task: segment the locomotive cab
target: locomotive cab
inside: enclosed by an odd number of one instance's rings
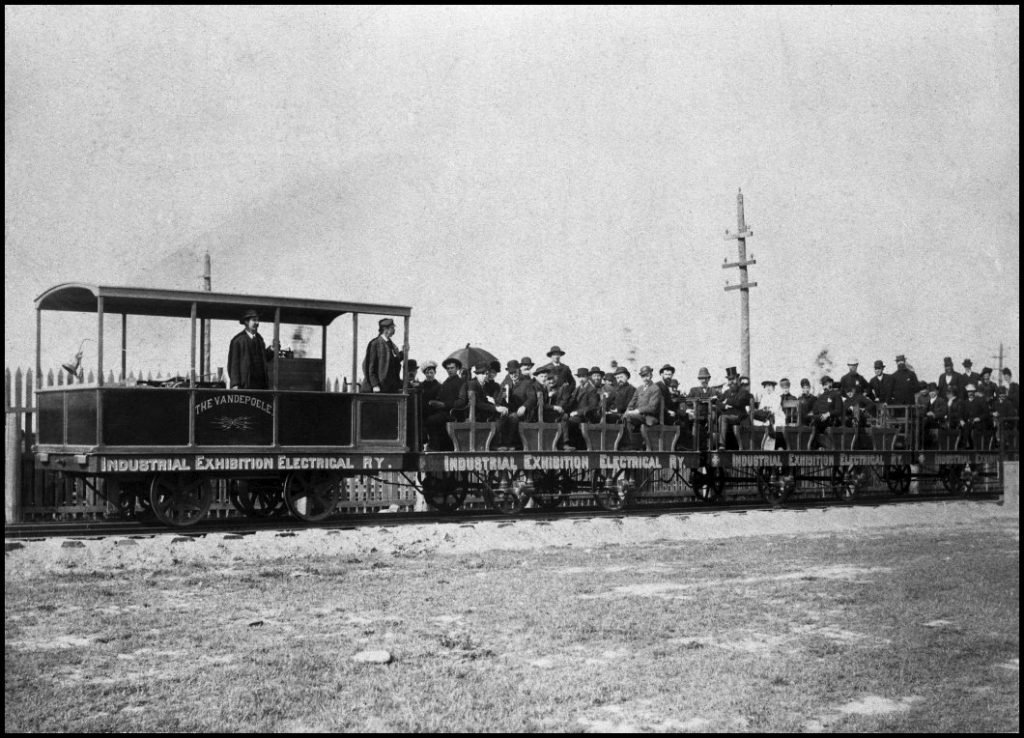
[[[232,294],[70,284],[61,284],[37,297],[37,377],[42,365],[43,313],[93,313],[96,319],[95,346],[95,381],[82,382],[78,361],[63,368],[70,374],[67,384],[37,388],[38,417],[37,442],[33,448],[37,468],[91,477],[152,482],[152,474],[282,478],[292,471],[358,474],[403,467],[405,453],[418,445],[415,402],[409,402],[407,379],[398,393],[361,393],[354,382],[347,387],[332,387],[327,381],[328,329],[340,316],[351,315],[351,328],[341,325],[334,329],[351,342],[352,377],[359,377],[362,352],[371,336],[360,337],[359,316],[384,315],[403,318],[406,356],[411,307]],[[262,316],[267,346],[280,347],[282,326],[304,326],[320,334],[320,347],[312,357],[278,349],[267,363],[269,389],[234,389],[203,360],[201,348],[214,324],[226,320],[231,335],[239,330],[239,319],[246,309],[255,309]],[[188,338],[188,368],[184,375],[159,381],[128,379],[128,332],[132,324],[141,325],[148,318],[177,318]],[[213,356],[227,355],[227,342],[219,339],[212,349]],[[68,338],[62,335],[45,345],[67,345]],[[121,340],[110,352],[111,335]]]

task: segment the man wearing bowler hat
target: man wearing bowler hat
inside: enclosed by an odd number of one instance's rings
[[[915,373],[908,367],[905,355],[901,354],[896,357],[897,369],[892,376],[893,387],[892,391],[891,404],[896,405],[914,405],[918,388],[918,379]]]
[[[964,396],[966,399],[966,387],[968,384],[972,384],[976,386],[981,379],[980,375],[972,370],[973,363],[970,358],[965,358],[962,363],[964,370],[962,373],[964,389]]]
[[[255,309],[248,309],[238,321],[245,327],[240,333],[233,337],[229,345],[228,372],[231,387],[242,389],[269,389],[268,379],[269,375],[267,362],[273,359],[274,351],[266,348],[264,340],[258,332],[259,316]]]
[[[564,353],[559,346],[556,345],[551,347],[547,355],[550,360],[548,367],[555,381],[555,387],[559,388],[564,385],[568,385],[570,393],[575,390],[576,384],[572,371],[568,366],[561,363],[561,359]]]
[[[362,392],[381,392],[392,393],[402,391],[402,382],[400,374],[403,353],[391,339],[396,330],[394,321],[390,318],[384,318],[379,321],[379,335],[368,343],[362,368],[364,377],[361,388]]]
[[[467,394],[465,390],[465,380],[459,375],[462,365],[460,360],[450,357],[441,364],[447,373],[447,377],[441,385],[435,398],[427,401],[428,415],[425,421],[430,451],[447,451],[454,449],[445,425],[454,419],[454,414],[464,409],[467,404]]]
[[[892,381],[892,375],[884,373],[885,364],[881,359],[874,362],[874,375],[869,382],[868,397],[877,404],[890,404],[892,400],[893,379]]]
[[[641,424],[652,425],[656,424],[660,421],[662,406],[662,397],[661,392],[653,381],[653,369],[649,366],[642,366],[639,371],[642,383],[633,396],[623,417],[631,432],[630,440],[631,448],[639,451],[643,447],[639,431]]]
[[[608,414],[606,418],[608,422],[616,422],[621,420],[634,396],[636,389],[629,381],[631,374],[625,366],[618,366],[614,373],[616,384],[610,399],[608,407]]]

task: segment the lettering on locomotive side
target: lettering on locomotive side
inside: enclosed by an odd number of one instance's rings
[[[99,472],[139,472],[143,473],[164,472],[192,471],[191,459],[183,458],[100,458]]]
[[[205,472],[323,470],[387,469],[397,468],[397,461],[391,457],[377,456],[296,456],[292,455],[238,456],[214,456],[199,455],[193,457],[99,457],[98,471],[102,473],[117,472],[149,473],[166,472]]]
[[[221,405],[230,404],[250,406],[263,412],[269,415],[273,415],[273,403],[253,396],[237,394],[225,394],[223,395],[216,395],[196,404],[195,411],[197,416],[213,408]]]
[[[964,453],[937,453],[935,456],[935,463],[942,464],[965,464],[972,463],[974,459],[972,454]]]
[[[274,470],[273,458],[263,457],[214,457],[196,456],[194,470],[201,471],[238,471],[245,470],[249,471],[268,470]]]
[[[355,467],[351,459],[343,457],[307,456],[299,457],[278,456],[277,461],[279,470],[321,470],[354,469]]]

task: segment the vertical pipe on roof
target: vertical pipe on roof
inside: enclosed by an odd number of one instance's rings
[[[404,333],[402,355],[402,367],[403,383],[402,392],[407,394],[409,385],[408,372],[409,350],[409,330],[410,316],[403,316]]]
[[[190,384],[194,387],[196,376],[196,359],[197,351],[196,338],[197,328],[196,324],[197,318],[197,304],[194,300],[191,304],[190,315],[191,330],[190,345]]]
[[[104,381],[103,376],[103,363],[104,345],[103,341],[104,327],[104,300],[102,296],[97,298],[98,330],[98,381],[97,379],[98,386],[103,386]]]
[[[127,383],[126,358],[127,353],[126,348],[127,317],[127,313],[122,313],[121,350],[121,381]]]

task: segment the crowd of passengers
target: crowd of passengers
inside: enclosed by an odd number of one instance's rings
[[[581,423],[624,423],[627,427],[620,448],[644,449],[641,426],[659,424],[680,425],[677,448],[693,447],[695,433],[703,434],[702,447],[740,448],[738,429],[751,425],[765,426],[775,448],[786,448],[785,434],[776,429],[786,426],[813,427],[812,447],[831,447],[829,428],[844,427],[861,430],[880,423],[912,425],[926,446],[938,447],[943,438],[954,448],[989,448],[995,445],[1018,448],[1019,387],[1008,368],[1002,370],[1003,384],[993,383],[991,367],[974,374],[970,358],[963,361],[964,372],[955,372],[952,358],[944,358],[944,369],[935,382],[921,381],[903,355],[896,356],[896,370],[888,374],[883,360],[874,361],[874,375],[869,379],[858,373],[859,360],[850,358],[847,372],[836,381],[830,376],[821,377],[819,393],[815,394],[810,380],[801,378],[799,394],[793,394],[789,378],[763,380],[759,395],[751,394],[749,378],[727,367],[725,385],[711,385],[708,368],[699,368],[696,385],[682,392],[673,365],[661,366],[657,382],[651,366],[639,368],[639,385],[632,384],[630,371],[621,365],[607,372],[598,367],[572,369],[561,361],[565,352],[553,345],[546,364],[535,368],[530,357],[506,362],[505,375],[499,382],[500,363],[495,361],[465,368],[458,359],[450,358],[441,363],[447,377],[437,380],[437,364],[430,360],[421,369],[413,359],[406,363],[410,386],[418,388],[428,450],[452,450],[446,423],[473,418],[477,421],[499,423],[492,450],[520,449],[519,422],[565,422],[567,432],[559,447],[569,450],[586,449]]]

